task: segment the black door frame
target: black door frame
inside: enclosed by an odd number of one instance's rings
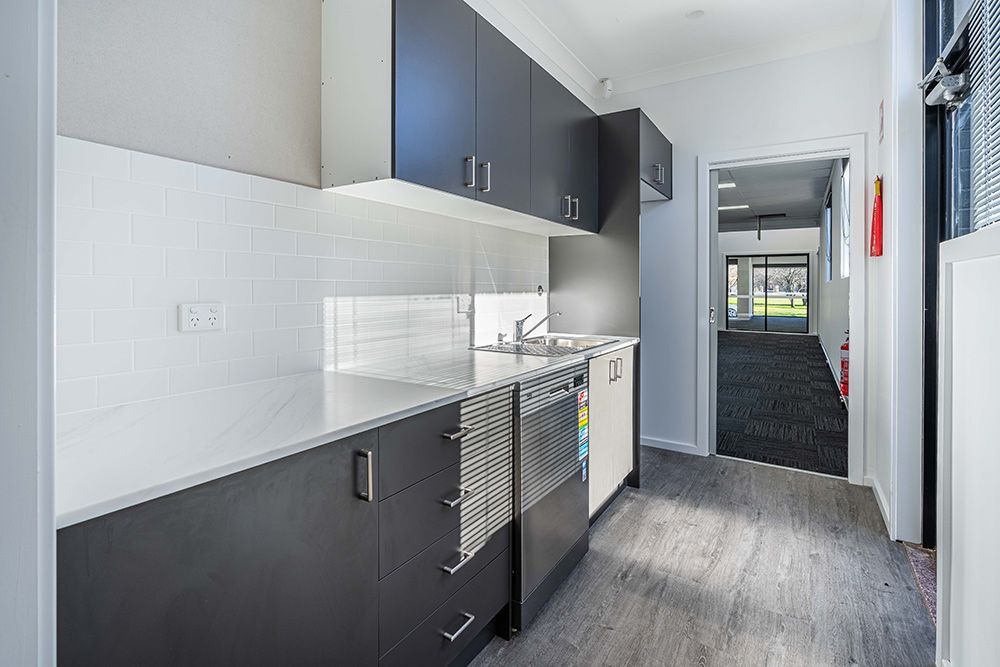
[[[812,306],[811,302],[812,284],[812,279],[810,261],[811,254],[807,252],[800,252],[796,253],[767,253],[726,255],[727,279],[728,276],[729,259],[764,257],[765,283],[764,332],[776,333],[768,331],[768,302],[767,291],[769,258],[788,257],[806,257],[805,267],[807,275],[806,308],[806,331],[801,333],[795,332],[778,332],[782,333],[789,333],[801,335],[808,335],[810,331]],[[728,306],[728,290],[727,288],[726,309],[726,330],[730,332]],[[751,274],[751,318],[753,314],[754,300],[753,289],[753,278]],[[798,265],[775,264],[776,267],[785,266],[793,267]]]

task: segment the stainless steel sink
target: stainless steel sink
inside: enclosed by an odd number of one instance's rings
[[[612,339],[605,339],[551,335],[544,335],[525,339],[522,343],[499,343],[471,348],[478,351],[486,351],[537,356],[556,357],[574,354],[599,345],[616,342]]]

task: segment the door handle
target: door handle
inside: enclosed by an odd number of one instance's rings
[[[471,614],[463,612],[462,614],[466,620],[458,630],[453,633],[449,633],[442,630],[441,633],[449,642],[454,642],[460,635],[464,633],[475,620],[475,616]]]
[[[447,507],[452,508],[459,505],[461,502],[474,492],[474,489],[467,487],[460,487],[459,490],[458,496],[452,499],[441,498],[440,502]]]
[[[575,221],[579,219],[579,198],[573,198],[572,203],[575,208],[571,219]]]
[[[485,186],[481,187],[479,191],[486,193],[491,191],[491,163],[492,162],[488,161],[481,164],[481,167],[485,169]]]
[[[571,195],[565,195],[562,200],[565,204],[566,213],[560,215],[563,217],[568,219],[572,217],[572,199]],[[562,205],[561,208],[562,211]]]
[[[365,459],[366,465],[366,489],[358,494],[360,498],[370,503],[373,502],[374,497],[373,486],[373,452],[370,450],[360,450],[357,454],[359,457]]]
[[[463,550],[459,550],[460,558],[459,562],[453,566],[448,566],[443,564],[440,566],[443,571],[450,575],[454,574],[464,567],[476,554],[476,552]]]
[[[477,427],[473,426],[463,426],[465,425],[459,427],[456,431],[448,433],[448,432],[441,434],[442,438],[449,440],[458,440],[469,434],[471,432]]]
[[[468,188],[475,188],[477,183],[476,178],[476,157],[473,153],[473,155],[465,157],[465,162],[467,169],[471,167],[471,181],[465,181],[464,186]]]
[[[609,359],[609,384],[613,383],[616,379],[615,374],[616,376],[616,364],[614,359]]]
[[[715,324],[716,322],[716,308],[714,307],[710,307],[709,319],[709,323],[711,324]]]

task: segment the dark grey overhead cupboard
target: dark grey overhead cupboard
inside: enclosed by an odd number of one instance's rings
[[[322,185],[374,200],[551,235],[598,231],[598,127],[596,114],[461,0],[328,0],[323,3],[323,112]]]
[[[263,665],[440,665],[468,661],[497,633],[510,637],[512,483],[513,479],[513,392],[506,387],[99,517],[60,529],[57,536],[57,652],[60,666]]]

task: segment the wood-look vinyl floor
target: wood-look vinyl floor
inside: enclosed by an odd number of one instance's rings
[[[703,458],[643,448],[642,490],[627,489],[591,530],[590,551],[529,628],[510,643],[496,637],[474,662],[477,667],[496,665],[784,665],[807,666],[846,665],[918,667],[934,665],[934,628],[914,582],[903,546],[888,539],[872,490],[835,479],[715,457]]]

